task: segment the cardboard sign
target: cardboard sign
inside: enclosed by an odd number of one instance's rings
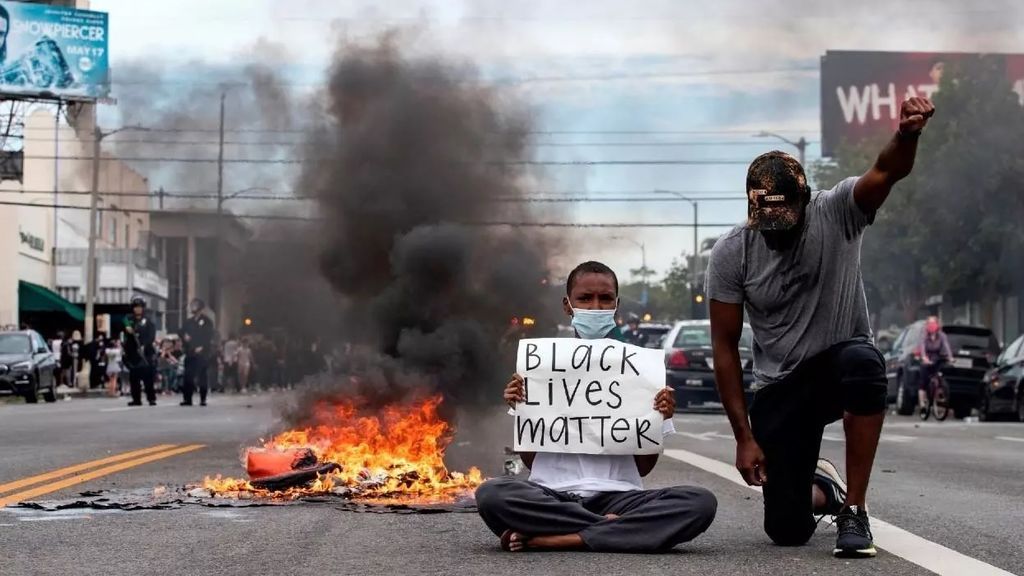
[[[517,356],[517,371],[526,381],[526,401],[516,405],[514,423],[514,445],[516,451],[594,454],[653,454],[663,450],[663,417],[654,407],[655,396],[665,385],[666,378],[663,351],[642,348],[610,339],[590,340],[566,338],[521,339]]]

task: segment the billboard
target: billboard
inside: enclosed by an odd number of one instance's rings
[[[53,99],[88,100],[106,97],[110,89],[108,39],[108,17],[106,13],[55,6],[6,1],[0,1],[0,95]]]
[[[894,132],[898,126],[899,107],[904,99],[915,96],[931,97],[938,89],[945,66],[977,54],[950,53],[834,51],[828,51],[821,59],[821,92],[822,156],[831,156],[842,142],[855,142],[881,133]],[[1024,105],[1024,55],[992,55],[1004,60],[1008,79]]]

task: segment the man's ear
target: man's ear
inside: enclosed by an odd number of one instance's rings
[[[567,316],[572,317],[574,316],[572,307],[568,297],[564,295],[563,300],[563,309]]]

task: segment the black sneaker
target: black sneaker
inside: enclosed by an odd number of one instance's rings
[[[844,508],[836,517],[836,523],[838,531],[836,546],[832,555],[839,558],[868,558],[876,556],[877,552],[873,544],[873,539],[867,512],[861,507],[854,506]]]
[[[138,406],[142,406],[142,404],[141,402],[131,401],[127,403],[127,406],[132,407]]]
[[[826,501],[825,507],[814,512],[822,516],[835,516],[840,513],[845,503],[847,491],[847,486],[835,465],[827,459],[819,458],[814,475],[814,483],[825,493]]]

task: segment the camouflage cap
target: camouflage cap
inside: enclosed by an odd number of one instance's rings
[[[781,151],[773,151],[761,155],[752,162],[748,170],[746,185],[748,201],[748,227],[757,230],[789,230],[799,223],[804,200],[809,190],[803,168],[795,158]]]

